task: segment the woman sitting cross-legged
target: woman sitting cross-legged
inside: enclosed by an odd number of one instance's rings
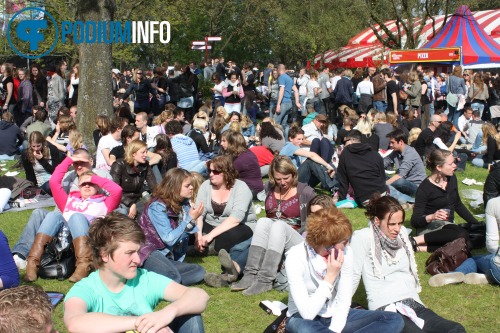
[[[468,224],[479,223],[461,201],[458,189],[457,177],[454,173],[457,167],[452,152],[440,149],[436,149],[429,156],[427,162],[427,168],[431,171],[431,175],[424,180],[417,189],[413,214],[411,218],[411,225],[416,229],[418,237],[410,237],[414,251],[432,252],[449,242],[462,237],[468,242],[469,236],[466,230],[458,225],[454,224],[454,218],[455,210]]]
[[[341,211],[333,207],[319,210],[308,216],[305,241],[293,247],[288,253],[285,265],[290,288],[286,327],[286,331],[290,333],[323,333],[340,332],[344,333],[357,332],[401,332],[404,325],[402,318],[397,313],[363,310],[350,308],[353,288],[353,264],[354,256],[353,251],[349,245],[349,240],[352,234],[352,224]]]
[[[79,192],[66,193],[62,184],[65,174],[73,163],[84,161],[80,155],[65,158],[56,168],[50,180],[50,186],[56,204],[61,212],[51,212],[47,214],[38,230],[27,260],[25,280],[31,282],[36,280],[38,276],[38,270],[45,245],[55,237],[62,226],[66,224],[72,235],[76,258],[76,270],[69,279],[72,282],[76,282],[87,276],[91,269],[91,255],[88,243],[88,234],[89,226],[95,218],[105,215],[118,207],[122,193],[122,188],[109,179],[99,177],[90,171],[79,176]],[[101,193],[101,189],[105,190],[109,195],[107,196]]]
[[[314,190],[306,184],[298,182],[297,170],[289,158],[285,156],[276,156],[272,162],[270,168],[269,177],[270,181],[266,186],[266,197],[265,201],[266,217],[258,220],[254,232],[247,262],[242,280],[232,285],[231,290],[236,291],[244,290],[243,295],[254,295],[271,290],[279,269],[280,263],[285,252],[303,241],[301,234],[305,229],[308,203],[314,198],[315,194]]]
[[[190,199],[193,193],[192,177],[185,169],[175,168],[168,171],[160,184],[156,187],[151,199],[145,206],[139,221],[139,224],[145,233],[146,241],[139,253],[143,264],[143,268],[171,278],[175,282],[185,285],[191,285],[202,281],[205,274],[205,269],[199,265],[186,263],[184,261],[187,251],[189,234],[197,232],[196,221],[203,212],[203,206],[201,202],[196,208],[190,205]]]
[[[370,219],[369,227],[354,232],[351,240],[351,244],[354,255],[352,293],[355,293],[361,277],[366,291],[369,309],[382,313],[396,312],[401,314],[404,324],[404,332],[413,333],[423,332],[434,333],[458,333],[465,332],[463,326],[458,323],[442,318],[424,305],[419,297],[421,286],[418,278],[417,265],[407,231],[403,224],[405,217],[405,212],[397,200],[389,196],[381,197],[375,194],[368,203],[366,214]],[[390,330],[374,329],[370,332],[394,332]]]
[[[245,267],[252,235],[252,229],[245,223],[256,222],[256,217],[252,201],[252,193],[245,183],[237,179],[238,174],[234,167],[232,158],[228,156],[219,156],[207,162],[210,178],[201,185],[197,195],[196,206],[203,204],[204,211],[197,221],[198,230],[195,244],[198,251],[203,252],[207,249],[210,243],[214,242],[214,248],[219,254],[219,259],[227,274],[219,275],[210,273],[205,276],[205,282],[211,286],[216,287],[227,286],[229,282],[234,282]]]

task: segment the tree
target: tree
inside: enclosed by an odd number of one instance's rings
[[[376,37],[384,46],[395,49],[412,49],[417,48],[419,43],[418,39],[422,32],[428,19],[434,20],[433,16],[441,14],[448,15],[454,11],[463,1],[447,0],[364,0],[370,28],[374,31]],[[384,23],[388,20],[395,20],[397,27],[396,31],[392,32]],[[446,24],[446,18],[442,25]]]
[[[92,44],[82,43],[79,48],[80,54],[80,79],[78,101],[77,126],[90,150],[93,152],[95,148],[92,134],[95,127],[94,121],[99,114],[112,116],[113,112],[112,101],[111,97],[112,93],[111,71],[112,67],[111,45],[103,43],[96,43]],[[112,21],[116,10],[116,5],[114,0],[77,0],[76,4],[77,6],[78,19],[85,21]]]

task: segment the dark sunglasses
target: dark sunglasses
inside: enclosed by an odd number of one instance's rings
[[[87,186],[94,186],[95,184],[91,182],[86,182],[79,184],[78,187],[81,188]]]
[[[222,173],[222,171],[213,169],[208,170],[211,171],[209,172],[215,175],[218,175]]]
[[[138,72],[135,74],[141,75],[144,73],[142,72]]]

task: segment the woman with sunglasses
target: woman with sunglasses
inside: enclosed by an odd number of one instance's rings
[[[245,266],[253,230],[246,223],[256,222],[256,216],[252,202],[252,193],[246,184],[242,181],[237,179],[238,174],[234,167],[233,160],[227,156],[219,156],[206,163],[209,173],[209,179],[202,184],[198,192],[195,207],[203,203],[204,212],[197,220],[198,231],[195,235],[196,239],[195,247],[201,252],[207,250],[210,243],[214,242],[215,251],[219,252],[219,258],[226,274],[222,275],[210,273],[205,276],[205,281],[209,286],[220,287],[236,280]]]
[[[76,258],[76,270],[68,280],[75,283],[90,274],[92,256],[88,241],[88,234],[89,226],[95,218],[104,216],[118,207],[122,193],[122,188],[112,181],[98,176],[90,171],[86,172],[79,176],[79,191],[66,193],[63,187],[63,178],[73,163],[88,162],[82,155],[74,155],[64,159],[55,169],[50,180],[50,186],[54,200],[59,210],[47,214],[38,230],[27,260],[25,280],[31,283],[37,279],[40,260],[46,246],[57,234],[62,226],[66,225],[71,232]],[[110,195],[104,195],[102,189]]]
[[[198,265],[184,262],[188,247],[189,235],[197,232],[196,221],[203,212],[203,203],[193,207],[190,202],[193,192],[192,177],[185,169],[175,168],[168,171],[160,184],[156,187],[151,199],[146,205],[138,223],[146,235],[146,242],[139,252],[143,268],[168,277],[178,283],[188,286],[201,282],[205,274],[205,269]]]
[[[354,254],[352,282],[353,286],[352,293],[356,291],[361,277],[367,294],[369,309],[385,315],[389,313],[384,311],[398,312],[393,314],[404,320],[404,332],[466,332],[460,324],[444,319],[423,305],[419,295],[421,290],[414,253],[407,231],[403,224],[405,217],[405,212],[397,200],[389,196],[374,195],[367,206],[366,216],[370,219],[369,227],[354,232],[350,243]],[[391,332],[393,330],[373,329],[373,332]]]
[[[291,333],[316,332],[341,332],[345,333],[356,332],[401,332],[404,325],[402,318],[396,313],[371,311],[350,308],[353,290],[353,270],[354,252],[349,245],[349,240],[352,234],[352,224],[341,211],[333,207],[319,210],[309,215],[306,231],[305,241],[295,246],[288,252],[285,264],[290,290],[289,295],[286,327],[286,331]]]
[[[298,174],[296,168],[287,156],[276,156],[272,162],[269,173],[269,182],[266,186],[266,196],[265,203],[266,217],[259,219],[254,232],[247,262],[242,280],[231,287],[233,291],[243,291],[243,295],[254,295],[271,290],[277,275],[283,255],[291,248],[303,241],[301,233],[305,230],[308,204],[315,196],[314,190],[306,184],[298,182]]]
[[[157,87],[153,84],[146,78],[142,69],[138,68],[135,73],[133,80],[120,100],[120,104],[129,97],[133,92],[136,96],[134,104],[134,112],[137,113],[142,111],[143,112],[149,113],[150,109],[150,101],[149,97],[151,93],[151,95],[156,96],[156,89]]]

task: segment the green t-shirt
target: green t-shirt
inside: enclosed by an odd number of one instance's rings
[[[71,298],[76,297],[82,299],[87,305],[87,311],[90,313],[95,312],[121,316],[138,316],[152,312],[156,306],[163,298],[165,289],[172,280],[164,276],[138,268],[137,275],[134,279],[128,280],[123,289],[118,293],[114,293],[109,290],[100,279],[98,270],[92,273],[87,277],[76,283],[70,290],[65,298],[65,302]]]

